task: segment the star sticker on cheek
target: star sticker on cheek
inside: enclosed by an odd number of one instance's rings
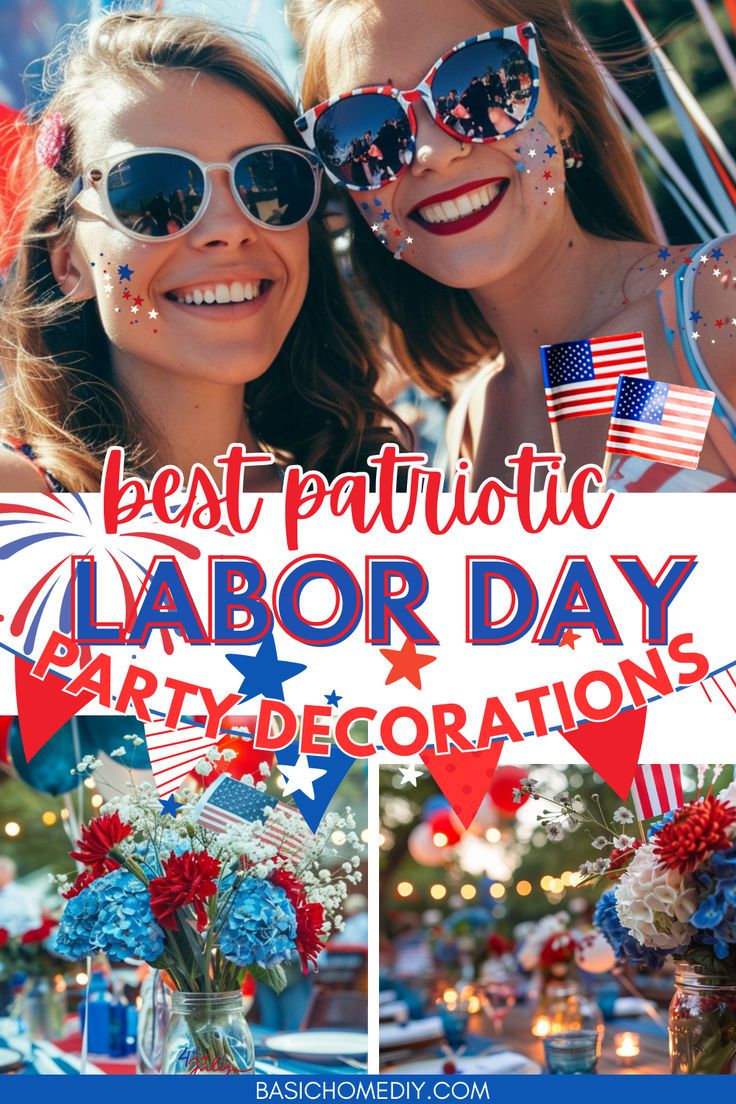
[[[122,296],[126,300],[131,298],[131,293],[129,289],[127,289],[123,291]]]
[[[134,304],[138,307],[140,307],[143,303],[144,302],[143,298],[139,295],[137,295],[134,299]]]
[[[150,310],[148,314],[149,319],[157,319],[158,317],[158,312],[154,309]]]
[[[130,269],[128,265],[120,265],[117,269],[119,278],[119,282],[130,281],[135,270]]]
[[[400,228],[397,228],[394,232],[394,236],[398,237],[402,237],[402,232]]]
[[[547,194],[551,196],[555,195],[557,190],[553,187],[551,187],[547,189]]]
[[[139,306],[135,305],[130,308],[131,309],[131,313],[137,314],[139,310]]]
[[[374,233],[378,233],[379,232],[381,228],[379,224],[375,223],[373,223],[371,228]]]
[[[552,173],[548,170],[543,173],[543,178],[546,180],[550,180],[552,177]]]
[[[545,150],[545,152],[548,158],[551,158],[557,155],[558,153],[557,147],[554,145],[548,145]]]

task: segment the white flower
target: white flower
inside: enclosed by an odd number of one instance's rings
[[[206,776],[210,774],[214,768],[212,764],[205,758],[200,758],[195,764],[193,768],[194,772],[202,776]]]
[[[591,865],[593,873],[598,874],[603,874],[607,872],[610,866],[610,861],[605,858],[600,858],[593,861]]]
[[[736,807],[736,779],[728,786],[719,792],[717,796],[718,800],[732,806]]]
[[[696,890],[691,875],[681,875],[675,870],[660,867],[657,863],[652,844],[647,843],[640,847],[616,888],[616,906],[620,921],[641,944],[661,950],[671,950],[690,943],[694,931],[688,921],[697,907]]]
[[[123,739],[132,743],[135,748],[141,745],[145,742],[141,737],[136,734],[130,734],[123,736]]]
[[[116,748],[109,753],[111,758],[119,758],[125,756],[127,753],[125,748],[121,746],[121,747]]]
[[[579,874],[584,878],[588,878],[594,873],[593,864],[588,861],[584,861],[579,868]]]
[[[636,842],[635,838],[624,834],[623,834],[613,839],[613,844],[616,849],[623,850],[627,850],[633,847]]]
[[[266,761],[262,761],[259,766],[259,772],[263,778],[268,778],[271,772],[271,769]]]
[[[233,760],[238,756],[235,750],[229,748],[224,750],[221,754],[221,758],[227,763],[231,762]]]
[[[615,811],[612,818],[617,824],[629,824],[634,822],[635,818],[633,812],[625,806],[621,806]]]
[[[544,825],[544,829],[547,839],[552,842],[558,842],[564,838],[565,834],[563,827],[560,823],[553,821]]]
[[[591,846],[597,850],[602,850],[607,847],[611,845],[611,840],[606,837],[601,835],[592,840]]]

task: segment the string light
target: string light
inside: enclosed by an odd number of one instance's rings
[[[79,986],[83,986],[87,984],[89,980],[88,976],[85,972],[81,972],[76,975],[75,980]]]
[[[365,828],[361,833],[360,837],[363,843],[368,843],[370,836],[369,828]]]
[[[7,836],[13,838],[19,836],[21,829],[20,825],[14,821],[10,821],[5,824],[4,829]]]
[[[414,891],[414,887],[412,883],[408,882],[402,882],[398,884],[397,889],[398,895],[405,898],[410,896]]]
[[[470,884],[465,884],[461,887],[460,892],[461,896],[466,900],[471,900],[476,897],[477,891],[476,887]]]
[[[502,884],[498,883],[494,883],[490,888],[490,896],[495,899],[498,900],[502,899],[506,894],[506,889]]]
[[[485,835],[488,842],[493,843],[498,843],[501,839],[501,833],[499,829],[495,827],[491,827],[486,831]]]
[[[103,804],[104,798],[99,794],[94,794],[91,799],[91,805],[95,808],[99,808]]]
[[[43,812],[41,817],[42,823],[46,826],[50,827],[56,824],[58,818],[56,813],[52,810],[48,810]]]
[[[516,890],[517,894],[524,897],[529,895],[532,891],[532,887],[530,882],[526,880],[520,880],[516,885]]]
[[[89,777],[84,779],[84,786],[89,789],[96,789],[96,781],[92,778]]]
[[[440,883],[430,886],[430,894],[433,899],[438,900],[443,900],[447,893],[447,887]]]
[[[342,846],[346,841],[346,836],[343,831],[338,829],[332,833],[331,839],[334,844],[338,846]]]
[[[444,833],[440,832],[433,833],[433,842],[436,847],[445,847],[448,843],[448,837]]]

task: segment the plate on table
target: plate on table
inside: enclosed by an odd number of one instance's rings
[[[321,1063],[344,1057],[354,1059],[361,1059],[367,1056],[368,1044],[367,1035],[363,1032],[321,1029],[312,1029],[299,1032],[284,1032],[272,1035],[266,1038],[263,1045],[269,1051],[289,1056],[300,1060]]]
[[[431,1016],[420,1020],[415,1020],[400,1024],[388,1022],[380,1024],[379,1035],[379,1044],[382,1051],[393,1049],[394,1050],[426,1045],[433,1041],[444,1039],[444,1030],[440,1016]]]
[[[16,1072],[24,1066],[25,1061],[21,1052],[12,1048],[0,1044],[0,1074]]]
[[[501,1051],[490,1054],[474,1056],[462,1056],[455,1060],[458,1075],[484,1075],[489,1076],[512,1075],[534,1075],[543,1073],[543,1067],[523,1054],[507,1051]],[[386,1071],[392,1074],[441,1074],[445,1058],[435,1058],[401,1062]]]

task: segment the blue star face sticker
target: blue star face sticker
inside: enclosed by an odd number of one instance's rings
[[[553,145],[547,145],[545,152],[548,158],[552,158],[554,156],[558,154],[557,146]]]
[[[702,313],[696,310],[691,312],[689,317],[691,322],[696,323],[700,321],[702,317]]]
[[[135,270],[131,270],[127,264],[121,265],[117,268],[120,284],[125,281],[130,281]]]
[[[391,216],[391,212],[387,209],[384,209],[381,213],[381,217],[383,221],[389,220]]]
[[[159,799],[161,806],[160,816],[167,814],[176,817],[181,804],[176,801],[172,793],[167,799]]]
[[[669,249],[664,246],[658,253],[659,258],[664,261],[671,257],[671,253]]]
[[[720,260],[724,255],[722,250],[717,248],[712,251],[712,257],[716,260]]]
[[[329,695],[324,695],[326,700],[327,704],[336,708],[338,707],[339,703],[342,699],[342,696],[338,695],[334,689]]]
[[[265,698],[284,701],[283,683],[307,669],[305,664],[281,660],[277,654],[273,635],[269,635],[263,642],[254,656],[244,656],[236,654],[227,654],[225,658],[245,677],[238,691],[244,695],[243,701],[248,701],[261,695]]]

